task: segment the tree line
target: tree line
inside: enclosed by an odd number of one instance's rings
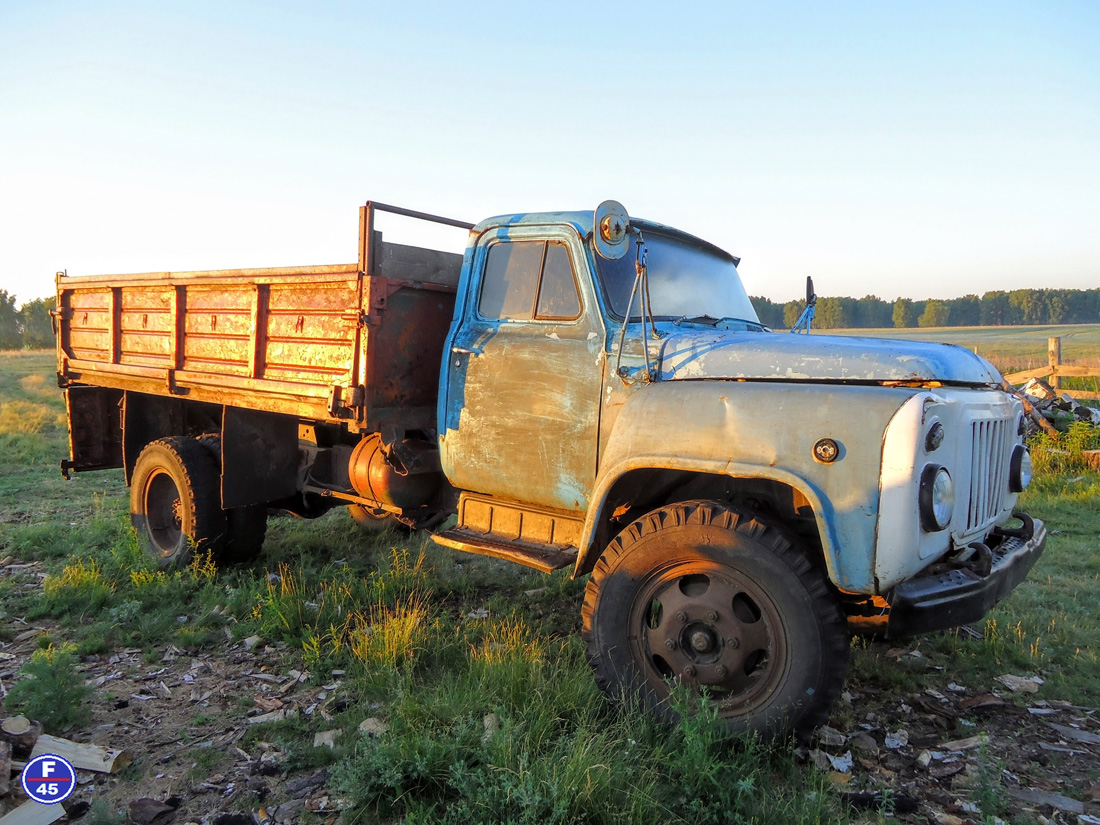
[[[891,302],[870,294],[860,299],[845,297],[818,297],[813,326],[824,329],[856,328],[1033,325],[1058,324],[1100,323],[1100,289],[1021,289],[1009,291],[989,291],[980,296],[972,294],[953,299],[912,300],[900,297]],[[762,323],[773,328],[790,328],[796,323],[805,306],[802,300],[777,303],[763,297],[751,297]]]
[[[6,290],[0,289],[0,350],[48,348],[53,348],[55,339],[50,311],[56,308],[56,297],[41,298],[26,302],[16,309],[16,298]]]

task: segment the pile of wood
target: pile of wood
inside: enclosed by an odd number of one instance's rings
[[[1023,402],[1032,431],[1040,429],[1056,436],[1060,427],[1075,420],[1083,421],[1095,427],[1100,427],[1100,410],[1080,403],[1070,395],[1061,393],[1049,383],[1041,378],[1031,378],[1023,386],[1018,388],[1005,381],[1003,388],[1019,398]]]
[[[0,825],[47,825],[65,816],[72,810],[71,797],[62,804],[46,805],[27,799],[20,780],[21,772],[29,761],[40,755],[49,754],[65,758],[78,772],[78,784],[81,772],[112,773],[130,764],[130,757],[126,751],[99,747],[45,734],[40,723],[20,716],[0,720],[0,813]]]

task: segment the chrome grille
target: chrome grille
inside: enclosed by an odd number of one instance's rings
[[[972,448],[967,531],[975,530],[992,522],[999,513],[1008,488],[1010,419],[984,419],[972,421]]]

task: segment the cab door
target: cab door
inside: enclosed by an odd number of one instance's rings
[[[455,487],[549,508],[584,512],[595,481],[600,400],[604,353],[604,328],[596,303],[586,255],[576,234],[564,226],[557,232],[546,227],[508,228],[486,234],[475,250],[467,297],[449,340],[445,373],[445,425],[440,436],[442,465]]]

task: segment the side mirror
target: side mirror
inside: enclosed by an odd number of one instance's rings
[[[597,207],[594,213],[594,235],[595,247],[599,255],[605,259],[616,260],[625,256],[629,249],[629,231],[630,223],[628,213],[623,205],[613,200],[606,200]]]

